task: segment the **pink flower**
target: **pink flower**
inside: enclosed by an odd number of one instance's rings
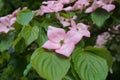
[[[20,10],[20,8],[16,10],[13,12],[13,13],[3,17],[0,17],[0,33],[3,32],[4,33],[8,33],[8,31],[13,30],[14,30],[13,25],[14,24],[16,20],[16,16],[17,14]]]
[[[11,16],[13,15],[6,15],[8,16],[0,17],[0,34],[1,32],[6,33],[10,30],[13,30],[14,29],[12,25],[13,25],[16,20],[16,18],[14,17]]]
[[[75,31],[77,33],[79,40],[78,41],[82,39],[83,36],[90,37],[90,31],[89,33],[88,28],[89,26],[82,23],[80,23],[76,24],[74,20],[71,20],[71,24],[72,28],[71,26],[70,29],[71,31]],[[78,43],[77,41],[76,43]]]
[[[109,12],[115,9],[115,5],[114,5],[111,3],[115,0],[94,0],[91,6],[87,8],[85,12],[88,13],[95,11],[96,9],[101,7],[102,8]]]
[[[48,49],[52,49],[56,51],[54,52],[56,52],[63,55],[67,57],[69,57],[74,49],[76,40],[78,43],[78,38],[75,31],[69,31],[66,33],[64,29],[60,28],[57,28],[50,26],[48,28],[47,36],[48,34],[48,38],[49,40],[41,47]]]
[[[44,13],[57,12],[62,10],[64,5],[59,1],[46,1],[48,2],[44,2],[42,3],[48,6],[41,5],[43,6],[39,7],[41,8],[40,13],[40,15],[43,15]]]
[[[9,28],[8,28],[4,25],[0,23],[0,33],[3,32],[4,33],[8,33],[8,31],[15,29],[11,27]]]
[[[106,4],[101,1],[94,0],[94,1],[91,6],[87,8],[85,12],[88,13],[95,11],[95,10],[103,5],[104,5]]]
[[[98,35],[96,42],[95,48],[96,47],[104,47],[104,46],[106,43],[110,38],[111,37],[109,33],[107,32],[105,32],[100,35]]]
[[[77,0],[73,6],[69,6],[63,9],[66,11],[77,10],[82,10],[91,3],[88,3],[91,1],[87,0],[78,0],[78,2]]]

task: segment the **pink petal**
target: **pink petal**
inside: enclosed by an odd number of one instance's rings
[[[60,49],[56,49],[55,52],[56,52],[63,55],[67,57],[69,57],[73,51],[75,46],[74,43],[70,42],[72,43],[64,44],[63,45]]]
[[[55,6],[51,7],[54,11],[55,12],[61,11],[63,8],[63,4],[59,2],[59,3],[54,4],[54,5]]]
[[[72,43],[76,44],[81,40],[83,35],[81,34],[77,31],[75,31],[71,30],[67,32],[64,42],[67,43]]]
[[[74,10],[74,7],[70,6],[69,6],[65,8],[63,8],[63,10],[68,11]]]
[[[7,32],[11,29],[9,29],[4,25],[0,23],[0,33],[2,32],[5,33],[9,33]]]
[[[76,0],[58,0],[63,4],[68,4],[74,2]]]
[[[60,21],[63,26],[65,27],[70,26],[70,23],[66,21]]]
[[[90,32],[87,30],[82,30],[78,32],[81,34],[81,35],[86,37],[90,37]]]
[[[15,23],[16,19],[16,17],[12,17],[14,18],[11,18],[10,22],[10,26],[11,26]]]
[[[93,7],[90,7],[86,9],[85,13],[89,13],[94,11]]]
[[[65,36],[65,34],[66,34],[64,29],[60,28],[56,28],[56,27],[49,26],[48,29],[47,35],[48,35],[49,40],[53,42],[58,43],[62,40],[64,40]]]
[[[77,27],[77,26],[74,20],[71,20],[71,26],[73,27]]]
[[[83,30],[87,30],[89,26],[82,23],[78,23],[77,26],[78,27],[79,27]]]
[[[109,12],[115,9],[115,5],[109,4],[110,5],[105,5],[101,7]]]
[[[17,15],[20,10],[20,8],[19,8],[15,10],[12,14],[14,17],[17,16]]]
[[[9,26],[9,24],[10,16],[8,14],[7,16],[1,17],[0,18],[0,22],[5,25]]]
[[[47,4],[47,6],[41,6],[42,13],[57,12],[60,11],[63,9],[63,4],[59,1],[46,1],[48,2],[43,2],[43,4]]]
[[[58,49],[62,46],[60,44],[52,42],[49,40],[46,42],[45,43],[42,47],[48,49]]]

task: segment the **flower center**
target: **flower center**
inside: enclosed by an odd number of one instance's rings
[[[60,43],[61,47],[64,43],[64,40],[61,40]]]
[[[80,28],[76,28],[77,31],[83,30]]]

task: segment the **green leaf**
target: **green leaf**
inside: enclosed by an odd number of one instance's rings
[[[105,59],[98,56],[90,52],[85,52],[84,50],[80,49],[76,49],[73,54],[72,57],[72,58],[74,65],[76,71],[81,79],[82,80],[105,80],[108,73],[108,67],[107,63]]]
[[[39,32],[38,39],[36,41],[40,47],[48,40],[47,35],[45,30],[45,26],[44,28],[45,24],[47,26],[49,25],[45,22],[44,21],[41,23],[38,21],[34,19],[32,21],[32,25],[34,26],[38,26],[39,28]]]
[[[30,62],[27,66],[23,73],[24,76],[28,76],[27,75],[30,71],[32,68],[32,63]]]
[[[22,31],[22,35],[25,40],[27,45],[31,44],[32,42],[38,38],[39,32],[39,28],[36,26],[33,27],[29,26],[25,26]]]
[[[62,79],[68,71],[69,67],[70,69],[70,64],[69,59],[66,58],[56,54],[57,53],[47,51],[41,48],[40,48],[36,50],[33,54],[31,58],[33,68],[37,71],[40,76],[48,80],[62,80]]]
[[[6,38],[3,38],[0,43],[0,52],[2,52],[9,49],[12,45],[13,40],[14,36],[6,36]]]
[[[108,18],[110,17],[111,13],[108,13],[107,11],[100,9],[97,10],[92,13],[91,14],[91,18],[94,23],[100,28],[102,27],[100,26],[104,26],[103,25]]]
[[[1,53],[0,58],[0,64],[2,64],[4,60],[8,60],[7,61],[10,59],[10,54],[9,54],[5,52],[6,53]]]
[[[3,0],[0,0],[0,12],[2,10],[3,6],[4,5]]]
[[[112,56],[108,50],[104,48],[97,48],[90,46],[88,47],[86,47],[85,50],[96,54],[97,55],[107,60],[108,66],[109,64],[109,68],[111,68],[113,63],[113,59]]]
[[[34,16],[34,13],[32,11],[28,10],[23,10],[19,12],[17,16],[17,22],[21,24],[22,25],[28,25],[30,21],[31,21]]]
[[[41,30],[39,32],[39,36],[37,40],[37,42],[39,45],[40,46],[41,46],[48,40],[47,35],[45,32],[45,31],[41,26],[39,30]]]

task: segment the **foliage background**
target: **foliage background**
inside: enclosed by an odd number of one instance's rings
[[[34,43],[29,46],[26,47],[26,46],[23,39],[18,43],[16,47],[16,52],[11,46],[11,40],[12,42],[15,37],[16,39],[16,35],[13,34],[15,33],[9,32],[8,34],[0,35],[0,51],[5,50],[3,49],[5,48],[1,49],[1,46],[4,46],[6,49],[6,46],[10,46],[8,47],[8,51],[3,51],[5,52],[0,53],[0,80],[45,80],[41,78],[40,78],[38,74],[37,74],[35,70],[31,69],[27,75],[28,76],[23,76],[24,70],[25,70],[27,65],[28,65],[30,61],[30,57],[38,45],[37,45]],[[8,14],[13,12],[16,9],[20,7],[24,7],[26,6],[30,9],[34,10],[39,9],[40,5],[43,0],[0,0],[0,16],[4,16]],[[117,42],[115,38],[111,39],[113,40],[108,41],[107,45],[106,46],[111,52],[113,56],[115,59],[115,61],[112,68],[113,70],[113,74],[109,73],[107,80],[119,80],[120,78],[120,42]],[[120,5],[119,3],[115,3],[117,7],[112,14],[112,17],[110,18],[106,21],[106,25],[110,25],[107,27],[111,27],[111,26],[116,24],[116,25],[120,23]],[[89,39],[85,40],[86,44],[93,45],[94,45],[95,40],[98,34],[105,32],[107,30],[106,27],[102,27],[102,29],[98,29],[96,26],[94,29],[91,29],[92,35],[92,36],[94,36]],[[85,17],[89,18],[87,15],[83,14],[81,14]],[[82,19],[84,17],[79,17],[79,19]],[[65,79],[68,80],[73,80],[71,79]],[[112,22],[113,24],[110,23]],[[120,37],[118,37],[119,38],[120,40]],[[9,42],[8,40],[9,38]],[[6,37],[7,36],[9,37]],[[20,48],[17,48],[18,47]]]

